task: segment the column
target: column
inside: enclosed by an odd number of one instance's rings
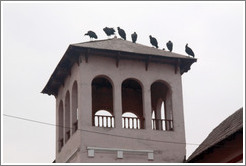
[[[116,82],[114,82],[113,98],[113,104],[115,119],[115,127],[118,128],[122,128],[122,97],[121,88],[121,84],[122,83],[114,81]]]
[[[92,126],[92,92],[91,84],[86,81],[82,81],[80,82],[79,91],[79,99],[78,104],[79,112],[79,118],[80,124],[79,128],[83,128],[85,126]]]
[[[151,122],[152,118],[152,114],[150,113],[152,113],[151,102],[151,94],[150,85],[146,84],[144,84],[143,89],[143,111],[145,119],[145,129],[150,130],[152,130],[152,126]]]

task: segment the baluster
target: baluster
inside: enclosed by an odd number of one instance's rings
[[[166,130],[169,131],[170,129],[170,120],[166,120]]]
[[[124,128],[126,128],[126,122],[127,118],[124,118]]]
[[[152,121],[152,129],[155,130],[155,127],[154,122],[155,122],[153,118]]]
[[[109,116],[107,121],[108,123],[108,127],[111,127],[112,129],[111,117]]]
[[[166,119],[163,119],[162,121],[163,125],[162,123],[163,129],[161,130],[166,131],[167,129],[167,125],[166,121],[167,123]]]
[[[132,127],[134,130],[136,126],[134,122],[135,118],[132,118]]]
[[[102,116],[102,122],[103,120],[102,127],[105,127],[105,118],[106,117]]]
[[[139,118],[136,118],[136,121],[137,129],[140,129],[140,126],[138,120],[139,122]]]
[[[114,126],[114,117],[111,118],[111,124],[113,128]]]
[[[102,127],[102,116],[98,116],[99,121],[98,124],[99,122],[98,126],[101,127]]]
[[[156,123],[156,119],[153,119],[153,124],[155,131],[156,129],[156,125],[157,127]]]
[[[105,123],[104,127],[107,127],[107,116],[104,116],[104,123]]]
[[[165,120],[164,119],[160,119],[161,125],[161,130],[165,130]]]
[[[138,117],[138,129],[142,128],[141,127],[140,123],[140,119]]]
[[[107,126],[110,127],[110,117],[108,115],[107,120]]]
[[[152,126],[152,131],[154,129],[153,120],[152,118],[151,122]]]
[[[129,118],[130,125],[130,129],[133,129],[134,125],[133,127],[133,118]]]
[[[98,116],[95,115],[94,122],[94,126],[98,126]]]

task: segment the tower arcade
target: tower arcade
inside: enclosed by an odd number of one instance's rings
[[[111,39],[94,41],[75,44],[71,44],[58,64],[56,68],[42,92],[49,95],[54,95],[56,99],[56,122],[57,126],[56,135],[56,162],[80,162],[84,163],[89,162],[160,162],[182,162],[186,153],[185,146],[185,133],[183,109],[182,86],[181,75],[189,70],[191,65],[196,62],[195,58],[173,53],[115,38]]]

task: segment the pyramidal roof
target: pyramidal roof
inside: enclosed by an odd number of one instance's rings
[[[110,39],[102,40],[97,40],[93,41],[80,43],[76,44],[72,44],[72,46],[78,47],[89,48],[99,49],[113,51],[119,51],[123,52],[139,54],[148,55],[153,55],[166,57],[175,58],[192,59],[196,59],[189,56],[187,56],[163,50],[148,46],[136,43],[132,43],[131,41],[124,40],[120,38],[114,38]]]
[[[113,39],[98,40],[80,43],[74,44],[69,45],[69,46],[50,78],[48,82],[42,91],[42,93],[50,94],[57,96],[60,85],[64,84],[65,79],[70,73],[71,68],[75,62],[79,65],[79,57],[82,55],[86,56],[95,54],[95,55],[112,57],[118,59],[116,60],[123,59],[138,59],[143,61],[146,63],[153,62],[168,63],[179,66],[181,74],[188,71],[193,63],[197,61],[197,59],[192,57],[179,54],[151,47],[125,40],[117,38],[111,38]]]

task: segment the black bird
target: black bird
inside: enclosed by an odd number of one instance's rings
[[[103,29],[103,30],[106,34],[108,37],[115,34],[115,32],[114,28],[110,28],[106,27],[104,28]]]
[[[84,35],[88,35],[90,38],[94,38],[97,39],[98,38],[95,32],[91,31],[89,31]]]
[[[157,48],[158,48],[158,43],[156,39],[157,38],[155,38],[150,35],[149,37],[150,39],[150,43]]]
[[[173,47],[173,43],[170,41],[169,40],[167,44],[166,42],[166,45],[169,51],[172,52]]]
[[[119,35],[125,40],[126,40],[126,34],[124,30],[119,27],[117,27]]]
[[[193,58],[195,56],[194,53],[190,47],[189,48],[187,43],[185,47],[185,51],[189,56],[190,54]]]
[[[137,37],[137,35],[135,31],[131,36],[133,44],[134,43],[136,43]]]

